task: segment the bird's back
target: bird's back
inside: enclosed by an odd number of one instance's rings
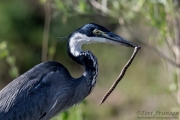
[[[0,120],[37,120],[42,118],[46,113],[47,109],[50,109],[54,103],[53,103],[55,91],[58,90],[55,86],[59,84],[66,84],[67,80],[65,79],[72,79],[68,71],[64,66],[59,63],[55,62],[46,62],[38,65],[37,65],[11,82],[4,88],[0,91]],[[53,77],[54,76],[58,79],[54,79]]]

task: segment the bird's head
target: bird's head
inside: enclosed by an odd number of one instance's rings
[[[69,47],[71,52],[74,56],[78,56],[81,50],[81,46],[84,44],[86,44],[98,42],[114,44],[118,44],[129,47],[138,47],[131,42],[125,39],[120,36],[116,35],[115,33],[111,32],[104,27],[93,23],[90,23],[83,26],[75,31],[70,35],[69,36]]]

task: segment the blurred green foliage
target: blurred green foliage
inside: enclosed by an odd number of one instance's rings
[[[92,93],[83,103],[68,110],[52,119],[53,120],[123,120],[134,120],[138,118],[136,112],[139,110],[149,110],[154,111],[158,110],[167,111],[178,111],[176,93],[178,90],[178,80],[180,79],[178,75],[177,68],[170,64],[165,60],[159,59],[161,58],[145,46],[143,46],[118,87],[103,105],[99,107],[98,104],[103,95],[118,75],[122,68],[129,58],[132,53],[132,49],[117,46],[100,44],[99,44],[85,45],[84,44],[83,49],[90,49],[97,56],[99,63],[99,73],[97,85],[95,89]],[[48,44],[48,60],[52,60],[57,61],[65,65],[74,77],[78,77],[83,73],[83,68],[70,60],[66,52],[66,41],[57,42],[57,37],[61,36],[65,36],[69,34],[79,27],[90,22],[94,22],[102,25],[114,32],[141,45],[141,42],[134,40],[138,39],[147,44],[151,44],[154,46],[165,55],[175,61],[176,61],[176,54],[173,48],[176,41],[176,30],[179,25],[174,25],[175,19],[179,18],[178,8],[179,6],[178,0],[151,0],[148,1],[126,0],[53,0],[50,1],[51,7],[51,17]],[[16,77],[25,72],[37,64],[41,62],[42,47],[44,24],[44,19],[47,14],[44,12],[46,0],[9,1],[1,0],[0,5],[0,87],[3,87]]]
[[[13,78],[20,76],[19,75],[18,69],[16,65],[15,64],[16,60],[15,62],[15,57],[9,54],[9,51],[7,47],[7,43],[4,41],[0,43],[0,60],[5,59],[5,61],[10,67],[11,68],[7,71],[9,71],[9,75]],[[1,76],[4,76],[2,74],[1,72]]]

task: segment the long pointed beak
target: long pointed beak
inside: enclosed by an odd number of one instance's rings
[[[134,47],[132,48],[137,47],[138,47],[138,46],[127,40],[111,32],[107,32],[105,33],[101,36],[109,40],[107,42],[114,44],[120,44],[124,46],[130,47]]]

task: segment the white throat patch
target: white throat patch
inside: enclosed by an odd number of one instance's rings
[[[74,56],[79,56],[80,52],[82,51],[81,46],[84,44],[88,44],[98,42],[102,42],[106,43],[107,42],[106,38],[94,37],[89,37],[81,33],[75,33],[70,39],[69,43],[70,51]]]

